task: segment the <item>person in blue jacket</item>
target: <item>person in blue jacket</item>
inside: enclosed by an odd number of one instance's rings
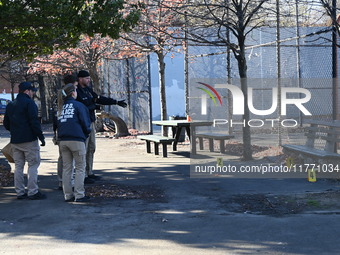
[[[58,145],[57,134],[58,120],[57,122],[58,104],[58,95],[55,101],[54,99],[53,109],[54,113],[53,124],[53,129],[54,133],[53,142],[55,145]],[[57,176],[59,185],[58,186],[58,190],[63,190],[62,185],[62,180],[63,166],[62,155],[60,150],[59,149],[59,154],[57,166]],[[63,78],[64,85],[71,83],[76,87],[78,83],[77,81],[77,77],[75,75],[69,74]]]
[[[92,183],[98,178],[93,172],[93,163],[94,155],[96,147],[95,134],[95,122],[96,118],[95,115],[95,111],[99,105],[117,105],[124,108],[127,107],[125,100],[120,100],[120,101],[110,98],[98,95],[94,92],[90,86],[91,80],[89,72],[84,70],[78,72],[77,100],[82,103],[88,108],[90,113],[91,127],[92,131],[87,140],[86,145],[87,152],[86,157],[86,174],[85,183]]]
[[[46,198],[46,195],[41,193],[38,186],[38,168],[40,164],[40,149],[38,139],[41,141],[41,146],[45,146],[45,140],[38,117],[38,110],[37,106],[32,98],[37,90],[30,82],[23,82],[19,84],[19,93],[14,101],[7,105],[3,123],[5,128],[10,131],[11,136],[11,140],[10,140],[13,153],[13,158],[15,163],[14,184],[18,199],[23,199],[28,198],[33,200]],[[25,190],[24,167],[26,161],[28,162],[27,181],[27,194]]]
[[[76,88],[73,83],[69,83],[60,90],[58,96],[58,112],[57,116],[58,122],[58,138],[60,150],[62,154],[63,164],[62,182],[65,201],[68,202],[84,202],[90,198],[85,195],[85,190],[84,185],[86,161],[86,150],[85,143],[88,136],[91,133],[89,111],[83,104],[75,100],[77,97],[77,93]],[[73,162],[74,160],[74,171],[75,175],[74,182],[74,192],[72,189],[72,182]]]

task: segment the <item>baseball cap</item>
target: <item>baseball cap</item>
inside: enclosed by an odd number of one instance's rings
[[[31,83],[32,82],[23,82],[19,84],[19,89],[20,91],[31,90],[35,92],[37,91],[37,88],[34,88]]]
[[[79,71],[77,76],[80,77],[89,77],[90,75],[88,71],[82,70],[80,71]]]

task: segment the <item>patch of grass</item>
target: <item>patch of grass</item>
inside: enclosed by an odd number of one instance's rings
[[[318,207],[320,207],[320,202],[316,200],[309,200],[305,203],[309,206]]]

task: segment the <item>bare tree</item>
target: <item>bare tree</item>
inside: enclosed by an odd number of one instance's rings
[[[89,70],[94,86],[94,90],[98,93],[100,93],[99,65],[100,66],[104,58],[112,55],[116,50],[114,40],[108,37],[102,37],[97,34],[92,37],[84,35],[76,48],[70,48],[56,51],[51,55],[41,56],[34,59],[30,66],[30,73],[47,73],[51,75],[63,74],[67,72],[74,72],[83,69]]]
[[[248,100],[247,89],[247,70],[246,47],[246,38],[253,30],[265,24],[266,20],[263,16],[266,12],[271,3],[270,0],[199,0],[197,1],[190,1],[182,8],[177,8],[176,11],[183,15],[187,14],[189,22],[187,31],[189,35],[189,40],[195,43],[206,45],[223,46],[231,50],[238,63],[238,71],[242,89],[244,96],[244,112],[243,119],[247,124],[250,118],[250,113],[247,104]],[[243,157],[246,161],[252,159],[250,127],[247,125],[243,125]],[[230,32],[236,40],[231,42],[228,32]]]
[[[14,99],[14,87],[21,82],[27,80],[32,77],[30,77],[27,73],[28,67],[27,68],[27,63],[23,60],[15,60],[11,61],[8,61],[4,64],[0,70],[0,76],[11,84],[11,95],[13,101]]]
[[[326,13],[330,19],[331,21],[329,25],[330,25],[333,27],[335,34],[336,32],[339,36],[340,34],[340,18],[337,12],[339,9],[340,3],[337,2],[339,1],[333,0],[319,0],[320,3],[323,7]]]
[[[175,27],[177,20],[176,14],[172,9],[176,6],[180,6],[182,1],[178,0],[169,1],[163,0],[158,0],[154,1],[144,0],[145,8],[141,13],[139,24],[129,33],[122,34],[121,38],[127,42],[125,46],[129,51],[133,50],[137,53],[142,53],[147,54],[154,53],[157,55],[158,63],[159,79],[160,89],[161,119],[163,120],[167,119],[166,87],[165,80],[165,57],[168,53],[173,51],[175,47],[179,44],[173,35],[179,32]],[[167,136],[167,129],[163,128],[163,134]]]

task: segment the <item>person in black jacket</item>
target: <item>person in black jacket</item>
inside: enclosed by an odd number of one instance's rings
[[[83,202],[89,199],[85,194],[84,183],[86,159],[86,150],[85,143],[91,131],[89,113],[88,109],[81,103],[75,100],[77,96],[76,88],[73,83],[69,83],[62,88],[59,92],[58,99],[58,112],[57,116],[58,120],[58,138],[60,150],[62,154],[63,167],[62,180],[65,202]],[[73,160],[74,162],[74,171],[75,175],[74,182],[74,192],[72,188]]]
[[[90,85],[91,80],[89,72],[85,71],[86,70],[82,70],[78,72],[77,100],[82,103],[88,108],[90,113],[91,127],[92,131],[86,143],[86,147],[87,151],[86,156],[86,173],[87,177],[85,179],[85,183],[93,183],[93,180],[98,179],[98,176],[94,175],[93,170],[93,163],[94,153],[96,148],[95,133],[95,119],[96,121],[95,110],[97,109],[97,105],[118,105],[125,108],[127,105],[124,100],[118,101],[114,99],[102,96],[98,96],[92,89]]]
[[[10,131],[11,137],[11,142],[13,153],[13,158],[15,163],[14,182],[18,200],[27,198],[32,199],[43,199],[47,197],[39,191],[38,184],[38,168],[40,164],[40,149],[38,139],[41,141],[41,146],[45,146],[45,140],[38,117],[38,107],[32,99],[37,89],[33,87],[30,82],[23,82],[19,84],[19,93],[14,101],[7,105],[3,123],[5,128]],[[24,169],[25,161],[28,162],[27,186],[28,194],[25,190]]]

